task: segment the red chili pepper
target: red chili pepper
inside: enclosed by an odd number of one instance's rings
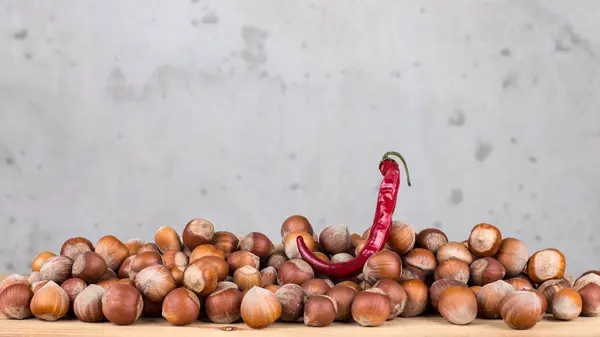
[[[407,165],[403,157],[398,152],[386,152],[379,165],[379,169],[384,177],[380,186],[374,220],[368,240],[358,255],[353,259],[349,261],[340,263],[329,263],[319,259],[312,253],[303,240],[302,236],[297,236],[297,244],[299,252],[304,260],[318,273],[341,279],[359,275],[369,257],[383,249],[388,239],[391,230],[392,218],[396,203],[397,195],[400,183],[400,172],[398,163],[391,158],[390,155],[396,155],[402,162],[406,172],[408,186],[411,186]]]

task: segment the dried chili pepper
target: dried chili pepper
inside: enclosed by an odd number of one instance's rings
[[[304,260],[311,265],[314,270],[319,273],[341,279],[358,275],[362,270],[364,265],[370,256],[383,249],[391,231],[392,217],[395,208],[398,190],[400,183],[400,172],[398,163],[389,156],[393,155],[396,156],[402,161],[407,177],[408,186],[411,186],[407,165],[403,157],[398,152],[386,152],[379,165],[379,169],[384,177],[381,183],[378,196],[377,203],[373,224],[367,241],[360,253],[353,259],[349,261],[340,263],[331,263],[321,260],[314,255],[306,245],[301,235],[297,237],[297,245],[299,252]]]

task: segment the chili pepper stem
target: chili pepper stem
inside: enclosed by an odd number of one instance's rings
[[[409,172],[407,164],[403,156],[399,153],[395,151],[387,151],[383,156],[381,162],[380,160],[380,165],[385,160],[391,159],[390,156],[394,156],[398,157],[401,161],[404,167],[407,179],[407,183],[409,187],[411,184]]]

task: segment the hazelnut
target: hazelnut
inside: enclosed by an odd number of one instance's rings
[[[174,250],[170,250],[165,252],[162,256],[163,264],[170,269],[174,267],[179,267],[183,269],[188,266],[188,257],[183,252]]]
[[[364,247],[366,245],[367,241],[366,239],[362,239],[356,244],[354,252],[354,256],[358,256]]]
[[[12,274],[8,276],[0,283],[0,293],[6,288],[11,285],[15,284],[19,284],[30,285],[28,276],[17,274]]]
[[[476,295],[479,313],[483,318],[492,319],[501,318],[501,309],[500,305],[503,298],[510,293],[515,292],[515,289],[509,284],[501,280],[484,285]]]
[[[275,253],[270,255],[267,259],[266,264],[268,267],[272,267],[278,270],[283,263],[288,260],[284,253]]]
[[[505,279],[504,281],[512,285],[515,290],[521,290],[525,288],[533,288],[533,286],[529,280],[526,278],[514,277],[509,279]]]
[[[204,244],[196,247],[192,252],[189,259],[190,263],[196,260],[206,256],[216,256],[221,258],[225,258],[225,252],[213,245],[209,244]]]
[[[503,279],[505,274],[505,270],[502,264],[495,259],[490,257],[483,257],[472,262],[470,266],[470,279],[473,284],[482,286],[486,284],[491,283]]]
[[[282,307],[278,299],[274,294],[267,290],[259,287],[252,287],[244,296],[241,303],[241,311],[240,309],[242,320],[250,327],[256,329],[264,328],[276,321],[282,315]]]
[[[346,280],[338,283],[336,285],[349,287],[357,291],[357,292],[362,291],[362,288],[356,283],[355,282]]]
[[[565,288],[571,288],[567,280],[561,279],[555,279],[553,280],[549,280],[545,282],[538,286],[537,290],[543,294],[545,298],[548,305],[547,311],[552,313],[552,305],[553,299],[556,293]]]
[[[373,284],[367,281],[361,281],[359,285],[361,289],[362,290],[366,290],[372,288]]]
[[[109,269],[118,270],[123,261],[129,256],[129,249],[119,240],[115,237],[111,235],[107,235],[99,239],[96,245],[95,252],[104,258]]]
[[[128,274],[130,279],[134,280],[137,274],[142,270],[150,266],[157,265],[162,265],[162,258],[160,254],[152,251],[145,251],[147,252],[138,253],[131,261],[129,265],[129,270]]]
[[[57,283],[62,283],[67,279],[71,277],[72,266],[74,261],[70,258],[65,256],[57,256],[49,259],[45,262],[40,271],[43,280],[49,280],[53,281]]]
[[[130,285],[135,287],[135,282],[132,280],[128,278],[124,278],[122,279],[118,279],[116,283],[117,284],[123,284]]]
[[[185,269],[183,282],[186,287],[193,291],[198,295],[205,296],[213,292],[216,288],[218,280],[218,273],[217,268],[214,263],[204,259],[200,259],[195,261],[194,261]]]
[[[206,297],[205,304],[205,310],[208,317],[212,322],[222,324],[231,324],[238,320],[241,316],[240,311],[242,299],[242,295],[235,284],[228,282],[218,282],[216,290]]]
[[[538,298],[540,302],[540,308],[541,312],[540,313],[539,320],[543,319],[545,313],[547,312],[548,304],[543,294],[539,291],[535,289],[529,288],[525,288],[521,289],[518,290],[520,290],[534,293]]]
[[[416,236],[415,246],[419,248],[423,248],[428,250],[434,254],[438,251],[440,246],[448,242],[448,238],[441,230],[434,228],[429,228],[421,231]]]
[[[426,280],[423,272],[419,269],[411,266],[403,265],[401,274],[400,279],[400,281],[411,280],[415,279],[416,280],[423,282]]]
[[[332,225],[327,227],[320,233],[319,238],[319,242],[327,253],[333,255],[341,253],[346,253],[350,251],[353,247],[349,231],[347,225],[343,224],[339,224],[337,225]]]
[[[143,311],[144,303],[142,296],[136,288],[125,284],[115,284],[106,291],[102,299],[102,311],[104,315],[111,323],[119,325],[129,325],[134,323],[139,318]]]
[[[261,286],[261,276],[260,272],[256,269],[250,266],[244,266],[234,272],[234,283],[238,286],[241,291],[246,290],[251,288],[255,286]]]
[[[470,265],[473,260],[471,253],[467,247],[461,243],[457,242],[448,242],[439,247],[437,255],[438,264],[441,264],[445,261],[451,258],[457,259],[462,261]]]
[[[107,290],[97,285],[92,284],[84,289],[82,292],[77,295],[73,302],[73,310],[76,317],[83,322],[102,322],[105,318],[102,309],[102,299]]]
[[[335,319],[338,311],[337,304],[333,299],[325,295],[315,295],[308,298],[304,306],[304,324],[308,326],[319,327],[329,326]]]
[[[470,276],[470,269],[469,265],[465,262],[454,258],[450,258],[439,264],[434,273],[434,281],[440,280],[446,278],[451,278],[459,281],[465,284],[468,283]]]
[[[455,279],[447,278],[445,279],[437,280],[431,285],[429,295],[430,299],[433,309],[438,310],[438,304],[440,297],[445,290],[451,287],[461,286],[466,288],[468,286],[464,283]]]
[[[73,264],[72,269],[72,274],[74,278],[79,278],[88,283],[92,283],[96,282],[106,273],[108,269],[105,261],[100,255],[92,251],[88,251],[78,255]]]
[[[282,286],[275,294],[280,303],[282,307],[281,319],[285,322],[293,322],[297,320],[302,317],[304,311],[304,307],[305,295],[304,290],[299,285],[290,283]]]
[[[312,235],[306,232],[289,232],[285,237],[283,242],[284,246],[285,255],[290,259],[298,259],[302,258],[299,252],[296,240],[300,235],[303,239],[307,247],[313,252],[317,250],[317,245]]]
[[[504,267],[506,271],[506,275],[509,277],[513,277],[521,273],[526,265],[529,256],[527,246],[521,241],[514,238],[506,238],[501,241],[501,243],[495,257]]]
[[[351,238],[352,246],[355,248],[359,241],[362,240],[362,236],[356,233],[352,233],[354,234],[351,234]]]
[[[582,310],[582,299],[578,292],[574,289],[570,288],[564,288],[557,292],[554,297],[552,301],[552,313],[557,319],[564,320],[571,320],[579,316]]]
[[[354,298],[359,291],[354,288],[338,284],[327,291],[326,295],[332,299],[333,299],[337,306],[337,313],[335,319],[337,321],[348,321],[351,317],[351,309]]]
[[[45,281],[40,281],[36,282],[31,285],[31,289],[33,293],[37,292],[40,289],[49,282],[51,281],[47,280],[43,280]]]
[[[294,283],[300,285],[307,280],[314,278],[314,272],[311,266],[303,260],[299,259],[293,259],[288,261],[287,261],[282,265],[278,271],[278,284],[282,285],[290,283]]]
[[[126,247],[127,247],[129,251],[129,255],[135,255],[137,254],[139,249],[146,243],[140,239],[131,239],[124,243]]]
[[[483,223],[475,225],[469,236],[468,243],[468,248],[475,256],[482,257],[494,256],[499,249],[502,239],[501,233],[498,228],[490,224]]]
[[[66,293],[69,299],[71,310],[73,307],[74,301],[79,294],[88,286],[85,281],[79,278],[70,278],[63,282],[60,286]]]
[[[440,314],[450,323],[458,325],[465,325],[474,321],[477,315],[478,311],[477,301],[475,296],[471,290],[463,286],[452,286],[444,291],[439,298],[438,307]]]
[[[279,243],[274,244],[274,248],[271,254],[285,254],[283,242]]]
[[[259,269],[260,263],[260,258],[254,254],[250,252],[244,251],[236,251],[227,257],[227,262],[229,266],[229,270],[233,272],[234,271],[244,266],[250,266],[256,269]]]
[[[119,283],[119,279],[110,279],[108,280],[104,280],[97,283],[95,284],[107,290],[114,285]],[[132,285],[135,286],[135,285],[136,284]]]
[[[483,287],[479,286],[471,286],[470,289],[476,296],[477,294],[481,289]]]
[[[68,239],[64,242],[61,248],[60,255],[66,256],[74,260],[80,255],[86,252],[90,252],[94,251],[93,245],[89,240],[82,237],[76,237]]]
[[[214,246],[220,249],[224,252],[226,258],[232,253],[238,250],[239,245],[239,241],[238,237],[234,234],[230,232],[224,231],[220,231],[215,233],[211,242]]]
[[[581,289],[584,286],[590,283],[594,283],[598,285],[600,285],[600,276],[594,273],[589,273],[583,275],[578,279],[574,282],[573,287],[577,290]]]
[[[530,279],[535,283],[539,284],[551,279],[561,279],[564,274],[566,264],[564,255],[556,249],[544,249],[533,254],[529,259],[527,266],[527,272]]]
[[[281,287],[277,285],[268,285],[264,286],[264,289],[266,289],[270,291],[275,294]]]
[[[40,272],[33,272],[28,276],[27,280],[30,285],[31,285],[36,282],[42,281],[43,280]],[[0,291],[1,293],[1,289]]]
[[[53,253],[51,252],[44,251],[34,258],[34,259],[31,264],[32,266],[32,271],[37,272],[39,272],[44,263],[49,259],[49,258],[57,256]]]
[[[427,276],[432,275],[437,267],[437,261],[435,255],[430,251],[426,249],[420,248],[414,248],[405,255],[404,260],[405,264],[410,266],[415,267],[423,271],[424,275]]]
[[[505,323],[510,327],[514,329],[521,330],[530,329],[538,322],[541,310],[539,298],[534,293],[526,291],[513,291],[504,297],[500,304],[501,316]]]
[[[145,268],[138,273],[135,278],[135,286],[141,293],[151,301],[156,303],[162,301],[169,292],[176,288],[176,284],[174,279],[171,274],[170,270],[166,267],[162,265],[155,265]]]
[[[30,309],[32,314],[39,319],[47,321],[55,321],[61,319],[67,314],[70,307],[70,302],[67,293],[53,281],[50,281],[36,292],[34,294],[31,300]]]
[[[261,287],[264,287],[268,285],[275,285],[277,282],[277,270],[273,267],[266,267],[260,271],[261,277]]]
[[[174,267],[170,269],[170,271],[171,275],[175,281],[176,287],[182,287],[183,285],[184,274],[184,270],[178,267]]]
[[[111,269],[107,269],[107,271],[97,280],[99,281],[111,279],[115,279],[118,278],[117,274]]]
[[[5,288],[0,294],[0,312],[10,319],[25,319],[31,317],[32,315],[30,308],[30,303],[34,294],[28,285],[22,284],[12,284]]]
[[[565,271],[563,275],[563,279],[564,279],[569,282],[570,286],[572,287],[574,286],[574,282],[572,276],[570,275]]]
[[[295,232],[305,232],[312,236],[313,234],[313,229],[309,221],[304,216],[296,215],[292,215],[285,220],[282,225],[281,230],[281,237],[284,238],[286,237],[288,233]],[[305,241],[306,243],[306,238]]]
[[[214,225],[210,221],[203,219],[193,219],[186,224],[183,232],[182,237],[183,244],[191,250],[195,249],[199,245],[211,243],[213,239],[214,233]]]
[[[349,261],[354,259],[354,256],[351,255],[347,253],[339,253],[337,254],[336,254],[331,257],[331,262],[334,263],[341,263]],[[328,260],[323,260],[326,261]]]
[[[214,264],[217,269],[217,277],[218,281],[224,281],[228,275],[229,273],[229,266],[225,260],[224,258],[216,256],[205,256],[201,258],[199,258],[208,261]]]
[[[377,288],[383,290],[387,294],[390,301],[391,310],[389,315],[387,319],[389,320],[394,318],[401,314],[404,309],[407,300],[407,296],[405,290],[399,283],[394,280],[388,279],[383,279],[374,284],[372,288]]]
[[[402,262],[400,256],[394,252],[389,250],[382,250],[369,257],[363,268],[363,274],[364,280],[370,283],[374,283],[379,280],[388,278],[396,280],[400,278],[402,269]]]
[[[371,289],[362,291],[357,293],[352,301],[351,312],[353,320],[362,326],[378,326],[384,323],[389,316],[391,311],[391,306],[389,298],[385,292],[378,288],[373,288]]]
[[[151,252],[160,253],[160,251],[156,245],[157,244],[151,243],[147,243],[143,245],[138,249],[137,254],[140,254],[146,252]]]
[[[173,228],[166,226],[160,226],[157,231],[154,238],[156,244],[159,249],[163,254],[170,250],[181,251],[182,248],[180,238],[177,232]]]
[[[580,288],[579,293],[582,299],[582,310],[581,315],[586,316],[596,316],[600,315],[600,286],[595,283],[590,283]]]
[[[248,251],[262,258],[266,258],[271,254],[274,249],[274,245],[268,237],[261,233],[257,232],[252,232],[247,235],[243,237],[239,244],[239,250],[244,251]]]
[[[302,283],[301,286],[304,291],[305,295],[307,299],[315,295],[324,295],[332,287],[325,280],[321,279],[311,279]]]
[[[392,250],[401,256],[407,253],[414,248],[416,240],[416,234],[414,229],[412,225],[408,223],[400,221],[392,221],[392,227],[390,230],[390,234],[387,242]],[[363,236],[363,240],[367,238]]]
[[[426,284],[418,280],[408,280],[406,281],[401,281],[400,284],[404,289],[406,293],[407,297],[406,304],[404,309],[400,315],[402,317],[412,317],[417,316],[421,314],[426,310],[429,299],[428,296],[428,290]]]
[[[197,319],[200,313],[200,301],[196,295],[185,287],[181,287],[170,291],[164,299],[162,306],[162,316],[170,323],[177,326],[188,325]]]
[[[130,255],[130,256],[126,258],[122,264],[120,266],[117,274],[119,278],[128,278],[129,276],[130,267],[132,260],[137,256],[135,255]]]

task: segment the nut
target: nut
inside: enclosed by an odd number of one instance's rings
[[[582,299],[582,310],[581,315],[586,316],[598,316],[600,313],[600,286],[595,283],[590,283],[580,288],[579,293]]]
[[[381,279],[385,279],[387,278],[396,280],[400,278],[402,270],[402,262],[400,256],[394,252],[389,250],[382,250],[369,257],[363,268],[363,274],[364,280],[370,283],[374,283]]]
[[[204,259],[200,259],[195,261],[194,261],[185,269],[183,282],[186,287],[201,296],[206,296],[215,290],[218,282],[218,273],[217,268],[214,263]]]
[[[334,263],[341,263],[349,261],[355,258],[351,255],[347,253],[340,253],[333,255],[331,258],[331,262]]]
[[[250,289],[255,286],[261,287],[261,276],[260,272],[256,269],[250,266],[244,266],[234,272],[234,283],[238,286],[241,291],[245,290]]]
[[[337,313],[335,319],[337,321],[348,321],[351,317],[351,309],[354,298],[359,290],[354,288],[338,284],[327,291],[326,295],[332,299],[333,299],[337,306]]]
[[[268,285],[264,286],[264,289],[266,289],[270,291],[275,294],[281,287],[277,285]]]
[[[244,266],[250,266],[256,269],[259,269],[260,263],[260,258],[254,254],[250,252],[244,251],[236,251],[227,257],[227,262],[229,266],[229,270],[234,271]]]
[[[367,241],[366,239],[360,239],[362,240],[358,241],[356,245],[355,244],[354,256],[358,256],[364,247],[366,245]]]
[[[306,232],[289,232],[285,237],[283,241],[285,254],[289,259],[300,259],[301,257],[297,245],[297,237],[301,236],[309,250],[313,252],[317,250],[317,244],[314,239],[312,235]]]
[[[307,300],[304,306],[304,324],[308,326],[319,327],[329,326],[335,319],[338,311],[337,304],[333,299],[325,295],[314,295]]]
[[[179,235],[173,228],[165,226],[160,226],[157,231],[154,238],[156,244],[159,249],[163,254],[170,250],[181,251],[182,247]]]
[[[170,291],[164,299],[162,306],[162,317],[166,319],[170,323],[177,326],[187,325],[195,321],[198,317],[200,313],[200,301],[196,295],[185,287],[181,287]]]
[[[105,290],[109,290],[108,289],[116,284],[121,283],[119,282],[120,280],[118,279],[111,279],[107,280],[101,281],[95,284],[105,289]],[[134,286],[135,286],[135,284],[131,285]]]
[[[419,269],[411,266],[403,265],[401,274],[400,281],[411,280],[415,279],[420,281],[423,282],[426,280],[423,272]]]
[[[303,288],[296,284],[287,284],[282,286],[275,294],[280,303],[282,307],[281,319],[285,322],[293,322],[297,320],[302,317],[304,310],[305,294]]]
[[[30,308],[30,303],[34,294],[28,285],[24,284],[12,284],[5,288],[0,294],[0,312],[10,319],[25,319],[31,317],[32,315]]]
[[[361,239],[362,241],[362,236],[356,233],[352,233],[354,234],[351,234],[351,238],[352,246],[355,247],[357,247],[356,246]]]
[[[33,293],[37,292],[40,289],[50,281],[46,280],[44,281],[40,281],[36,282],[31,285],[31,289]]]
[[[134,280],[137,274],[142,270],[150,266],[157,265],[162,265],[162,258],[160,254],[156,252],[150,251],[145,251],[147,252],[138,253],[131,261],[129,266],[129,270],[128,274],[130,279]]]
[[[126,258],[120,266],[117,274],[119,278],[127,278],[129,277],[129,273],[132,260],[137,256],[135,255],[130,255],[130,256]]]
[[[378,326],[384,323],[389,316],[391,311],[391,306],[389,298],[384,291],[378,288],[372,288],[372,289],[361,291],[356,294],[352,303],[351,310],[352,317],[360,326]]]
[[[73,310],[76,317],[83,322],[102,322],[105,318],[102,309],[102,299],[107,290],[97,285],[92,284],[86,288],[80,293],[77,295],[73,302]]]
[[[349,252],[353,247],[349,230],[347,225],[343,224],[329,226],[323,229],[319,236],[319,242],[323,248],[326,252],[332,255]]]
[[[406,293],[403,287],[399,283],[394,280],[388,279],[383,279],[374,284],[372,288],[377,288],[383,290],[387,294],[390,301],[391,310],[389,315],[387,319],[389,320],[394,318],[401,314],[405,307],[407,299]]]
[[[200,259],[208,261],[214,264],[217,269],[217,277],[218,281],[224,281],[227,277],[229,273],[229,266],[226,261],[222,257],[212,256],[205,256]]]
[[[171,274],[170,270],[166,267],[162,265],[154,265],[145,268],[138,273],[135,278],[135,286],[141,293],[151,301],[156,303],[163,301],[167,294],[177,287],[174,279]]]
[[[230,232],[224,231],[215,232],[212,240],[212,244],[224,252],[226,258],[232,253],[238,250],[239,241],[236,235]]]
[[[244,296],[241,303],[241,316],[244,322],[250,327],[256,329],[264,328],[276,321],[282,315],[282,307],[278,299],[274,294],[267,290],[259,287],[252,287]]]
[[[449,259],[454,258],[460,260],[470,265],[473,260],[472,254],[466,246],[461,243],[457,242],[448,242],[439,247],[437,254],[438,265]]]
[[[446,278],[451,278],[459,281],[467,285],[470,277],[470,269],[469,265],[465,262],[454,258],[450,258],[439,264],[434,273],[434,280],[437,281]]]
[[[491,283],[503,279],[505,274],[505,270],[502,264],[495,259],[490,257],[483,257],[472,262],[470,266],[470,279],[473,284],[482,286],[486,284]]]
[[[561,290],[567,288],[571,288],[567,280],[561,279],[556,279],[554,280],[550,280],[546,281],[539,286],[537,290],[542,293],[545,298],[548,305],[547,311],[552,313],[552,305],[553,299],[556,293],[557,293]]]
[[[499,249],[502,239],[501,233],[498,228],[490,224],[482,223],[476,225],[472,230],[469,236],[468,242],[469,250],[475,255],[479,257],[485,257],[494,256]]]
[[[66,293],[69,299],[71,309],[73,309],[73,305],[76,298],[82,291],[86,289],[87,285],[86,282],[79,278],[70,278],[63,282],[60,286]]]
[[[505,296],[501,302],[501,316],[506,324],[513,329],[521,330],[530,329],[538,322],[541,310],[539,298],[534,293],[526,291],[513,291]]]
[[[590,283],[594,283],[600,286],[600,276],[594,273],[583,274],[579,279],[578,278],[575,282],[573,286],[576,290],[578,290],[582,288],[586,285]]]
[[[284,253],[274,253],[269,256],[266,262],[266,263],[268,267],[272,267],[278,270],[284,262],[288,260]]]
[[[44,263],[49,259],[49,258],[57,256],[53,253],[49,252],[46,251],[39,254],[39,255],[35,257],[31,264],[32,266],[32,271],[37,272],[39,272]]]
[[[506,282],[512,285],[515,290],[524,290],[522,289],[527,288],[531,289],[534,288],[528,278],[526,278],[514,277],[509,279],[503,280]]]
[[[465,325],[470,323],[476,318],[478,311],[477,301],[475,296],[471,290],[463,286],[452,286],[444,291],[439,298],[438,307],[440,314],[450,323],[458,325]]]
[[[336,284],[337,287],[337,285],[349,287],[357,291],[358,292],[362,291],[362,289],[356,282],[350,281],[346,280],[348,281],[343,281]]]
[[[115,237],[111,235],[107,235],[99,239],[99,240],[96,244],[95,252],[104,258],[109,269],[111,269],[114,271],[118,270],[123,261],[129,256],[129,249],[119,240]]]
[[[171,275],[175,281],[175,283],[177,287],[181,287],[183,286],[184,272],[185,271],[178,267],[174,267],[170,269],[170,271]]]
[[[72,266],[74,261],[70,258],[65,256],[57,256],[49,259],[45,262],[40,271],[43,280],[50,280],[56,283],[61,283],[71,277]]]
[[[98,279],[99,281],[111,279],[115,279],[118,278],[117,274],[111,269],[107,269],[107,271]]]
[[[93,245],[89,240],[82,237],[76,237],[68,239],[64,242],[61,248],[60,255],[66,256],[74,260],[80,255],[86,252],[90,252],[94,251]]]
[[[540,302],[540,308],[541,312],[540,313],[539,320],[542,320],[547,310],[548,306],[548,304],[544,296],[541,292],[536,289],[528,288],[524,288],[519,290],[524,291],[535,293],[538,298]]]
[[[70,307],[70,302],[67,293],[53,281],[50,281],[36,292],[34,294],[31,300],[30,309],[32,314],[39,319],[47,321],[55,321],[64,317],[67,313]]]
[[[557,319],[564,320],[571,320],[579,316],[582,310],[583,302],[582,304],[582,299],[578,292],[574,289],[570,288],[564,288],[557,292],[554,297],[552,301],[552,313]]]
[[[428,295],[428,290],[426,284],[418,280],[408,280],[400,282],[400,284],[404,289],[406,293],[407,297],[407,301],[404,309],[400,315],[402,317],[412,317],[417,316],[423,313],[427,307],[427,304],[429,300]]]
[[[162,256],[163,264],[170,269],[174,267],[178,267],[184,270],[188,263],[188,257],[183,252],[174,250],[170,250],[165,252]]]
[[[146,243],[140,239],[131,239],[126,242],[125,243],[126,248],[127,247],[129,251],[129,255],[135,255],[137,254],[139,249]]]
[[[225,254],[224,251],[211,244],[203,244],[198,246],[192,251],[189,259],[190,263],[196,260],[206,256],[216,256],[221,258],[225,258]]]
[[[392,250],[401,256],[407,253],[414,248],[416,240],[416,234],[414,229],[412,225],[408,223],[400,221],[393,221],[392,226],[389,237],[387,242],[391,250]],[[367,239],[364,236],[363,239]]]
[[[325,280],[321,279],[311,279],[302,283],[301,286],[305,293],[306,299],[310,298],[311,296],[320,295],[324,295],[332,287]]]
[[[210,221],[203,219],[193,219],[187,223],[182,234],[182,238],[183,244],[187,247],[192,250],[198,246],[204,244],[208,244],[213,240],[214,232],[214,225]]]
[[[79,278],[88,283],[93,283],[98,281],[108,270],[107,265],[103,257],[96,253],[91,251],[88,251],[78,255],[73,264],[72,269],[72,274],[74,278]]]
[[[282,265],[278,271],[278,284],[281,285],[292,283],[300,285],[304,282],[310,279],[314,278],[314,272],[311,266],[303,260],[299,259],[293,259],[288,261],[287,261]]]
[[[544,249],[533,254],[529,259],[527,266],[527,272],[530,279],[535,283],[539,284],[551,279],[562,279],[564,274],[566,264],[564,255],[556,249]]]
[[[431,275],[437,267],[437,261],[435,255],[430,251],[426,249],[420,248],[414,248],[405,255],[404,260],[405,264],[410,266],[415,267],[423,271],[424,275],[427,276]]]
[[[258,232],[252,232],[247,235],[243,237],[239,244],[239,250],[244,251],[248,251],[262,258],[266,258],[270,255],[274,248],[273,244],[269,238],[263,234]]]
[[[281,230],[281,237],[284,238],[286,237],[288,233],[295,232],[305,232],[312,236],[313,234],[313,229],[308,219],[303,216],[299,215],[292,215],[285,220],[282,225]],[[306,238],[305,241],[306,243]]]
[[[268,285],[275,285],[277,282],[277,271],[275,268],[271,267],[266,267],[260,271],[261,277],[261,287],[264,287]]]
[[[471,286],[470,289],[476,296],[477,294],[481,289],[483,287],[479,286]]]
[[[415,246],[421,248],[427,249],[434,254],[438,251],[440,246],[448,242],[448,238],[441,230],[434,228],[429,228],[423,230],[416,235],[416,239]]]
[[[362,281],[359,285],[362,291],[363,290],[367,290],[371,288],[372,288],[373,284],[367,281]]]
[[[501,318],[501,307],[500,305],[503,298],[510,293],[515,292],[515,289],[509,284],[501,280],[484,285],[481,289],[480,289],[476,296],[478,304],[479,315],[485,318],[492,319]]]
[[[102,299],[102,311],[104,315],[111,323],[119,325],[129,325],[134,323],[139,318],[142,313],[144,305],[143,299],[139,291],[135,287],[123,284],[116,284],[108,289]]]
[[[241,309],[242,295],[235,284],[228,282],[218,282],[216,290],[206,297],[205,304],[205,310],[208,317],[212,322],[222,324],[230,324],[240,319],[241,315],[240,310]]]
[[[27,279],[28,283],[31,285],[36,282],[38,282],[43,280],[40,272],[32,272]],[[1,293],[1,289],[0,291]]]
[[[143,245],[138,249],[137,254],[140,254],[144,252],[151,252],[160,253],[160,251],[156,245],[157,244],[151,243],[147,243]]]
[[[11,285],[15,284],[19,284],[30,285],[28,276],[17,274],[12,274],[8,276],[0,283],[0,293],[6,288]]]
[[[429,294],[432,307],[436,310],[438,310],[438,306],[439,300],[443,292],[449,288],[454,287],[461,286],[466,288],[467,287],[466,283],[461,283],[463,282],[453,279],[447,278],[445,279],[437,280],[431,285]],[[473,291],[470,292],[474,293]]]
[[[513,277],[519,275],[525,267],[529,256],[527,246],[521,241],[514,238],[506,238],[501,241],[500,246],[496,254],[496,258],[504,267],[506,271],[506,275],[509,277]]]

